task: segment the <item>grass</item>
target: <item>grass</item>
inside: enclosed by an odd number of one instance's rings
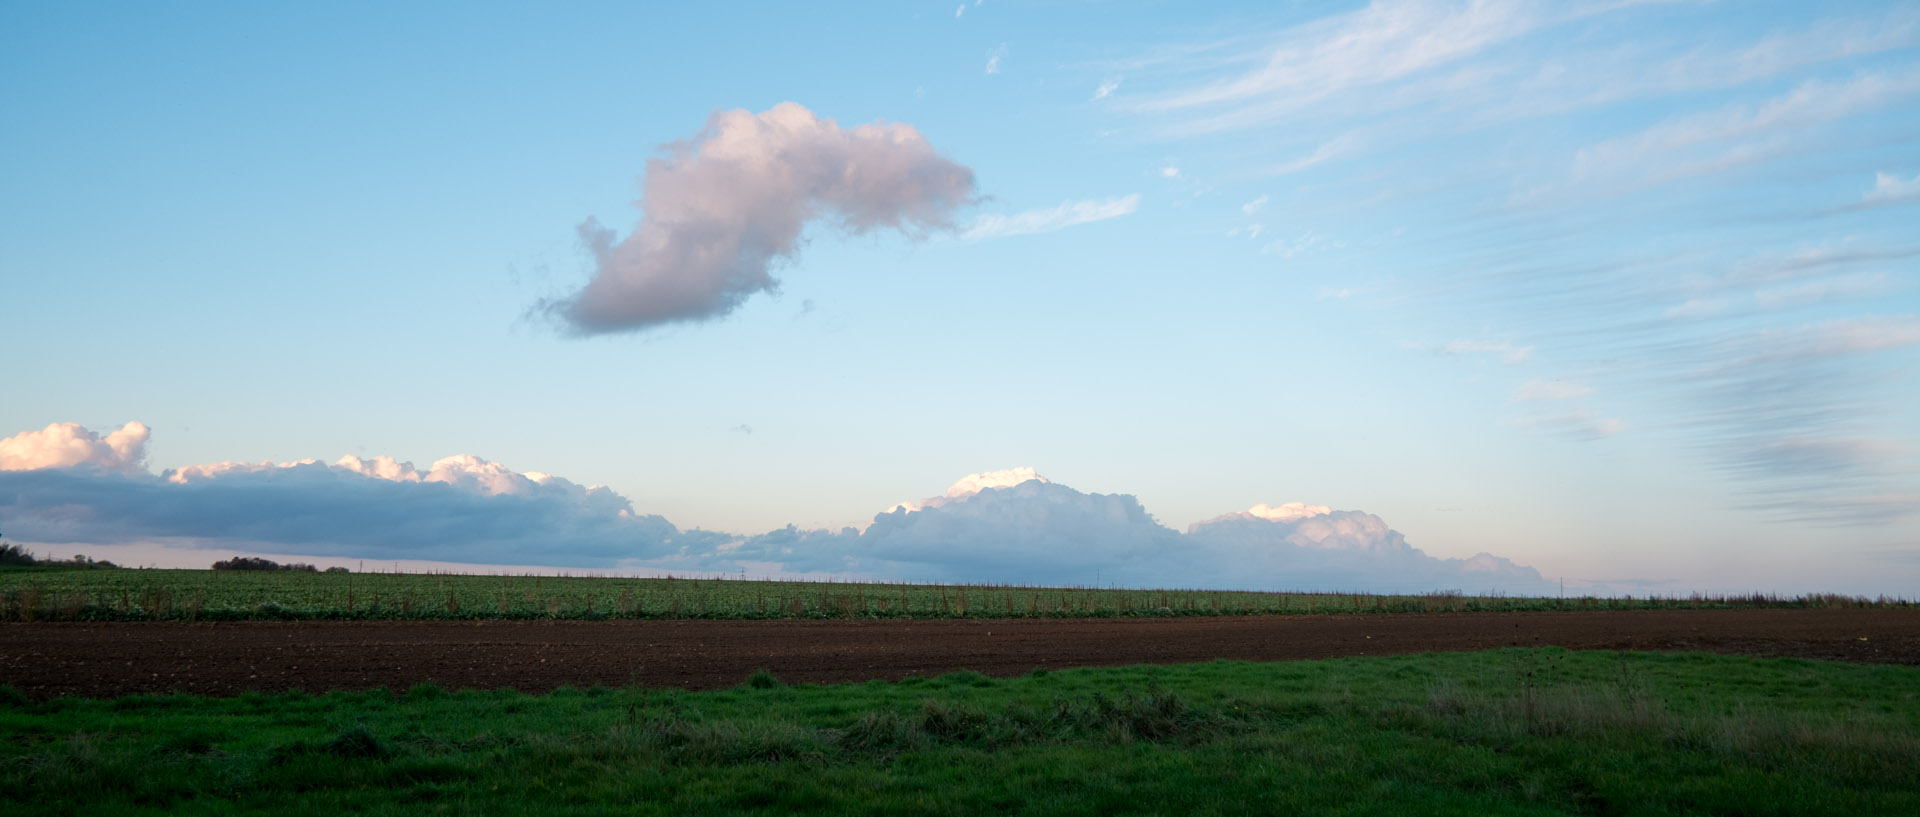
[[[1452,590],[1406,595],[864,583],[758,581],[726,579],[576,577],[184,570],[92,570],[33,567],[0,569],[0,621],[122,620],[541,619],[995,618],[1163,616],[1786,607],[1913,607],[1912,601],[1825,594],[1793,597],[1763,595],[1668,598],[1648,596],[1547,598],[1467,595]]]
[[[1436,814],[1920,814],[1920,668],[1681,654],[1570,652],[1548,648],[1390,658],[1065,670],[1000,680],[965,671],[935,678],[834,686],[788,685],[762,670],[732,690],[564,689],[544,695],[417,686],[409,690],[198,698],[176,695],[36,702],[0,693],[0,808],[10,814],[373,813],[727,814],[766,810],[831,814],[1229,814],[1233,813]]]

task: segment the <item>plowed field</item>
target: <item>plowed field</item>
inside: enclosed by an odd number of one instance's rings
[[[1226,659],[1263,661],[1555,645],[1573,649],[1687,650],[1920,665],[1920,609],[1772,610],[1404,614],[1103,619],[710,621],[702,620],[403,622],[78,623],[0,624],[0,680],[38,699],[60,695],[103,696],[172,691],[212,695],[257,691],[393,688],[428,682],[451,688],[512,688],[538,692],[561,686],[629,685],[698,689],[733,686],[755,669],[766,667],[788,682],[841,682],[937,675],[965,668],[1000,677],[1042,668],[1191,662]]]

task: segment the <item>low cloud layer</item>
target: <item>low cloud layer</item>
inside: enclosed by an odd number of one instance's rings
[[[972,171],[938,154],[914,126],[880,121],[846,129],[796,103],[784,102],[758,115],[745,110],[717,111],[694,140],[666,145],[667,155],[648,160],[641,201],[642,219],[623,239],[591,218],[579,228],[582,239],[594,258],[594,274],[582,289],[565,298],[542,302],[538,309],[563,321],[575,333],[585,335],[640,330],[671,323],[709,320],[729,314],[754,294],[778,289],[773,266],[796,259],[805,227],[824,221],[851,235],[891,228],[915,237],[952,227],[954,211],[972,201],[975,187]]]
[[[0,472],[0,527],[14,541],[61,545],[144,545],[313,556],[786,576],[811,575],[922,581],[1268,589],[1410,591],[1447,589],[1543,592],[1547,587],[1536,571],[1484,553],[1468,560],[1437,559],[1420,552],[1376,515],[1296,502],[1257,506],[1194,525],[1184,534],[1160,524],[1132,495],[1080,493],[1025,467],[967,475],[940,494],[879,512],[865,529],[779,530],[751,536],[681,529],[612,491],[467,455],[444,458],[424,469],[388,457],[194,465],[156,473],[124,465],[137,451],[34,459],[48,464],[27,468],[13,451],[41,451],[44,440],[97,437],[62,426],[57,436],[31,431],[0,441],[10,469]]]

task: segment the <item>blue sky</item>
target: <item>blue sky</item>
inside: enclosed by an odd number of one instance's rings
[[[633,516],[736,537],[699,542],[603,532],[604,497],[566,510],[580,547],[532,533],[455,561],[735,569],[768,530],[822,530],[824,539],[752,560],[754,571],[1046,580],[1073,538],[1034,531],[1027,549],[977,548],[968,535],[1022,541],[1021,526],[948,527],[905,553],[825,536],[969,475],[1029,465],[1060,487],[1020,496],[1057,504],[1125,494],[1157,522],[1099,561],[1147,580],[1190,524],[1289,500],[1371,515],[1436,561],[1487,553],[1592,587],[1906,594],[1920,581],[1920,380],[1913,371],[1920,342],[1920,4],[1767,2],[982,3],[683,8],[453,4],[7,5],[0,27],[0,300],[8,304],[0,438],[68,422],[101,436],[135,420],[150,428],[137,466],[103,454],[13,462],[0,530],[47,551],[169,546],[302,554],[446,558],[479,508],[390,499],[423,549],[369,534],[239,534],[216,502],[186,522],[134,514],[187,466],[390,456],[420,468],[457,453],[614,492]],[[667,253],[597,261],[579,230],[592,217],[617,246],[651,220],[674,248],[706,228],[766,248],[740,262],[777,289]],[[662,289],[587,287],[596,276],[666,285],[715,280],[704,309],[633,323]],[[91,474],[95,527],[49,523],[75,474]],[[735,175],[711,135],[732,132],[784,175]],[[864,187],[793,171],[802,162],[863,167]],[[583,328],[559,308],[584,300],[614,318]],[[322,478],[274,482],[303,509]],[[1393,585],[1397,578],[1333,571],[1328,582]],[[805,133],[765,128],[791,102]],[[361,499],[312,500],[327,514],[352,514]],[[54,437],[17,437],[15,452],[48,451]],[[935,546],[973,555],[925,561]]]

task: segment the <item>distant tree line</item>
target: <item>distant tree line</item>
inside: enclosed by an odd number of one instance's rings
[[[279,571],[318,572],[318,568],[313,564],[297,563],[281,564],[266,558],[237,556],[233,558],[214,562],[211,569],[218,571],[226,570],[237,571]]]
[[[49,566],[83,568],[118,568],[115,563],[104,560],[93,560],[86,556],[77,554],[67,560],[36,558],[33,553],[16,544],[0,542],[0,566]]]
[[[319,568],[312,564],[298,563],[281,564],[266,558],[241,556],[212,563],[212,570],[320,572]],[[351,572],[345,567],[337,566],[326,568],[324,572],[331,573],[342,573]]]

